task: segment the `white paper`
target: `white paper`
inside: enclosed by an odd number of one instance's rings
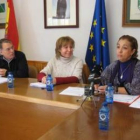
[[[114,94],[114,101],[124,103],[130,104],[137,98],[139,97],[137,96],[128,95],[118,94]]]
[[[138,108],[140,108],[140,98],[137,99],[137,100],[132,103],[129,107]]]
[[[36,82],[34,83],[30,83],[30,86],[35,87],[42,88],[46,88],[46,84],[44,84],[40,82]]]
[[[7,82],[7,78],[3,77],[0,77],[0,84],[5,83]]]
[[[69,87],[67,88],[60,93],[59,94],[63,95],[76,96],[80,96],[84,95],[84,88],[76,87]]]

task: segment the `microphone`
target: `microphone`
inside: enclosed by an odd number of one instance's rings
[[[90,82],[94,82],[96,84],[100,83],[99,79],[100,81],[100,76],[102,71],[102,67],[99,65],[94,65],[93,69],[92,69],[91,73],[88,78],[89,83]]]
[[[93,89],[94,87],[93,88],[94,84],[99,84],[100,82],[101,77],[100,76],[102,71],[102,67],[99,65],[94,65],[93,69],[92,70],[90,76],[89,74],[88,80],[90,83],[90,85],[88,91],[89,93],[87,95],[87,92],[86,92],[87,96],[89,94],[90,95],[92,95],[94,91]]]
[[[99,84],[100,82],[101,77],[100,76],[102,71],[102,67],[99,65],[94,65],[93,69],[92,69],[91,73],[88,78],[89,83],[90,81],[90,86],[85,86],[84,91],[84,95],[85,93],[86,97],[83,101],[81,105],[81,107],[87,98],[88,97],[92,97],[90,96],[94,95],[94,84]],[[94,103],[94,104],[96,108],[96,104],[94,98],[93,99]]]

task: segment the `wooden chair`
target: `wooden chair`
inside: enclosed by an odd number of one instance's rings
[[[39,70],[41,70],[46,66],[48,62],[42,61],[36,61],[28,60],[27,62],[30,70],[29,71],[29,77],[34,78],[36,78],[38,73],[41,71]],[[85,84],[89,84],[88,79],[90,72],[89,68],[88,68],[87,64],[84,64],[83,67],[82,76],[84,85]]]
[[[37,76],[38,72],[36,67],[32,65],[28,65],[29,71],[29,78],[37,78]]]
[[[89,84],[88,78],[90,73],[90,71],[86,63],[85,65],[84,63],[83,67],[82,76],[84,85],[85,84]]]
[[[47,64],[47,62],[43,61],[38,61],[29,60],[27,61],[28,65],[28,66],[32,66],[36,67],[38,74]]]

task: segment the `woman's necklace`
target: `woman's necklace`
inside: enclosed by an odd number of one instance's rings
[[[123,79],[123,75],[124,73],[129,67],[131,63],[122,71],[122,69],[120,65],[121,74],[120,79]]]

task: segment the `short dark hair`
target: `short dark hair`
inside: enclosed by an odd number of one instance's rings
[[[0,49],[2,49],[2,44],[4,43],[8,43],[12,44],[12,41],[6,38],[4,38],[0,40]]]
[[[131,45],[131,49],[133,50],[134,48],[136,50],[132,56],[132,58],[137,58],[138,56],[138,43],[136,39],[136,38],[133,37],[129,35],[124,35],[120,37],[119,40],[124,39],[128,40],[129,41]]]

